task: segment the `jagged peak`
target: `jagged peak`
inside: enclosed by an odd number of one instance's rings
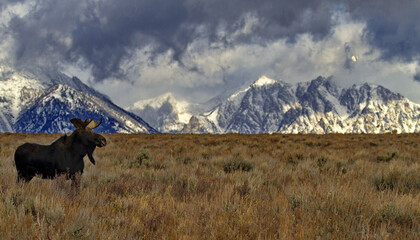
[[[363,83],[365,84],[355,85],[348,89],[345,89],[346,92],[357,92],[361,95],[359,96],[369,95],[364,97],[367,97],[365,98],[381,100],[385,101],[394,100],[401,100],[405,98],[404,96],[403,96],[399,93],[394,92],[385,87],[381,85],[370,83]]]
[[[336,84],[332,77],[331,76],[329,77],[318,76],[318,77],[308,82],[308,86],[312,88],[317,88],[321,86],[329,87],[334,86],[336,86]]]
[[[30,66],[26,68],[14,68],[10,66],[6,65],[0,65],[0,80],[5,81],[9,81],[16,85],[17,84],[23,84],[29,88],[42,89],[47,89],[55,85],[67,85],[78,91],[86,92],[98,95],[101,95],[101,97],[107,98],[105,95],[101,94],[88,86],[82,82],[79,78],[75,77],[71,77],[54,69],[50,69],[45,67],[35,66]]]
[[[232,101],[237,101],[241,99],[244,95],[247,92],[251,89],[257,87],[267,86],[272,85],[278,83],[280,83],[280,81],[269,78],[267,76],[263,75],[248,86],[230,95],[227,99],[227,100]]]

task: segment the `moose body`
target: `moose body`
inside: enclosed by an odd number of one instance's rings
[[[84,165],[83,157],[87,155],[92,164],[96,164],[92,154],[96,147],[102,147],[106,145],[106,139],[102,136],[92,131],[92,129],[100,125],[101,119],[97,124],[90,120],[83,121],[79,119],[72,119],[71,121],[76,129],[70,136],[64,135],[50,145],[42,145],[31,143],[26,143],[18,147],[15,153],[15,163],[18,174],[18,181],[22,181],[29,182],[34,176],[38,175],[43,178],[53,179],[59,175],[65,174],[68,178],[73,180],[72,185],[76,187],[79,185],[80,178],[77,177],[83,173]]]

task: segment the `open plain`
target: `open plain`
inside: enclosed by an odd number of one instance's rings
[[[343,135],[339,134],[319,135],[240,135],[236,134],[220,135],[121,134],[104,135],[108,142],[107,146],[95,151],[96,165],[92,165],[86,158],[80,191],[76,195],[71,189],[71,183],[63,177],[53,180],[34,179],[26,185],[17,184],[13,155],[16,148],[25,142],[49,144],[61,135],[55,134],[5,134],[0,134],[0,239],[418,239],[420,232],[420,134]]]

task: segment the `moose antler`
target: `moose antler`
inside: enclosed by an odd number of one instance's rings
[[[74,118],[70,120],[73,125],[77,128],[83,128],[81,129],[88,128],[93,129],[99,126],[102,122],[102,118],[96,123],[92,120],[91,119],[87,119],[84,121],[83,121],[79,118]]]
[[[102,118],[96,123],[92,120],[90,120],[89,124],[85,127],[87,128],[93,129],[99,126],[102,122]]]

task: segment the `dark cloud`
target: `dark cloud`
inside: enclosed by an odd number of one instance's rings
[[[370,1],[354,0],[348,2],[347,8],[354,18],[366,22],[365,37],[368,42],[374,47],[380,49],[382,60],[389,61],[395,61],[410,62],[415,61],[419,62],[420,48],[420,25],[418,24],[420,21],[420,2],[416,0],[404,0],[400,1],[386,0],[376,0]],[[418,82],[418,74],[412,77]]]
[[[416,73],[413,77],[414,81],[420,82],[420,73]]]
[[[97,81],[110,77],[124,77],[124,73],[121,67],[121,62],[132,53],[134,49],[153,43],[155,47],[154,51],[158,53],[172,49],[174,61],[180,61],[180,57],[188,45],[197,37],[206,37],[211,41],[223,41],[216,31],[221,24],[227,25],[225,30],[231,33],[242,27],[240,19],[245,13],[253,13],[262,19],[261,24],[254,29],[261,42],[284,37],[292,39],[299,33],[309,32],[316,36],[321,37],[328,33],[330,25],[328,9],[321,1],[249,1],[238,0],[226,1],[159,0],[89,1],[70,0],[66,1],[49,1],[40,2],[26,15],[22,18],[16,16],[10,22],[8,27],[16,41],[17,49],[15,56],[15,61],[22,66],[31,63],[47,63],[52,64],[66,61],[71,63],[82,62],[91,68]],[[242,35],[235,40],[243,42],[254,40],[252,36]],[[196,33],[197,26],[202,26],[206,27],[206,32]]]
[[[354,50],[353,49],[349,43],[346,43],[344,47],[345,55],[344,68],[351,71],[352,70],[354,69],[356,63],[354,59],[352,59],[357,57]]]
[[[292,43],[300,33],[309,33],[319,40],[329,35],[333,24],[331,16],[334,11],[348,12],[354,18],[366,22],[365,37],[374,47],[381,49],[384,59],[400,59],[404,61],[417,60],[420,53],[420,14],[420,5],[417,0],[375,0],[371,1],[355,0],[341,2],[329,0],[299,0],[295,1],[277,0],[229,0],[124,0],[120,1],[108,0],[64,0],[39,1],[24,17],[14,17],[7,26],[16,43],[15,64],[24,66],[31,63],[53,65],[59,68],[60,63],[80,64],[92,70],[95,80],[99,81],[110,77],[125,78],[126,74],[121,66],[123,61],[131,56],[135,50],[150,44],[154,45],[152,57],[169,49],[173,51],[173,60],[182,64],[181,56],[190,43],[199,37],[208,39],[210,43],[215,42],[224,43],[225,47],[248,42],[263,44],[281,38],[285,38]],[[227,37],[244,27],[246,14],[254,14],[260,21],[254,26],[252,34],[245,33],[237,36],[232,40]],[[7,5],[22,1],[17,0],[0,2],[0,9],[4,9]],[[225,35],[219,33],[220,26],[224,26]],[[202,26],[206,31],[197,31]]]
[[[71,0],[67,1],[42,1],[23,18],[15,17],[11,20],[8,27],[16,41],[17,48],[15,60],[19,66],[40,61],[51,64],[57,63],[61,61],[76,62],[83,61],[87,66],[92,68],[95,77],[98,81],[108,77],[123,77],[120,64],[124,57],[129,56],[133,49],[141,47],[154,41],[158,42],[161,48],[183,48],[180,43],[188,41],[179,40],[179,28],[186,15],[182,2],[176,0],[165,2],[160,0],[156,1],[85,1]]]
[[[419,23],[420,19],[420,3],[416,0],[404,0],[400,1],[384,0],[365,1],[359,0],[349,1],[348,7],[354,18],[366,21],[367,25],[366,32],[366,38],[372,45],[382,50],[382,55],[385,60],[392,58],[398,58],[405,61],[411,61],[416,60],[420,52],[420,27]]]
[[[124,57],[130,55],[134,48],[140,48],[155,41],[160,45],[156,50],[171,48],[179,51],[184,48],[187,41],[179,38],[188,38],[178,34],[181,27],[181,23],[185,21],[186,13],[181,1],[141,1],[134,0],[130,1],[114,1],[102,2],[93,7],[86,8],[83,16],[93,16],[89,19],[84,19],[77,21],[76,28],[72,31],[73,45],[69,50],[70,59],[77,60],[80,56],[93,66],[93,75],[99,80],[113,75],[119,77],[124,74],[120,68],[120,64]]]

